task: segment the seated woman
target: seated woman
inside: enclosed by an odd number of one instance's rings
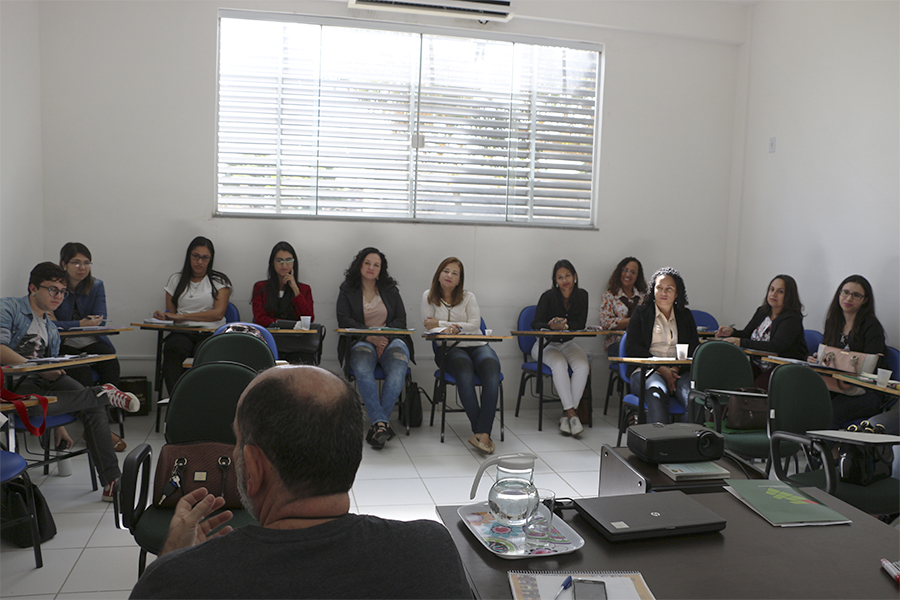
[[[153,316],[158,319],[169,320],[181,325],[217,328],[226,322],[224,317],[231,293],[231,282],[225,274],[214,270],[214,244],[207,238],[199,236],[192,240],[188,247],[181,272],[171,275],[165,287],[165,311],[155,311]],[[182,373],[184,360],[193,356],[196,347],[207,337],[200,333],[171,332],[166,339],[163,348],[163,374],[167,390],[171,394],[178,379]]]
[[[692,312],[687,308],[688,302],[684,281],[675,269],[664,267],[655,272],[651,278],[649,292],[632,317],[627,330],[626,352],[628,357],[676,357],[676,344],[688,344],[688,355],[692,356],[700,342]],[[691,380],[689,367],[661,366],[647,375],[645,383],[645,396],[650,422],[669,422],[669,399],[673,397],[686,408]],[[631,373],[631,389],[640,394],[640,372],[636,367]]]
[[[473,435],[467,442],[485,454],[493,454],[495,447],[490,436],[499,396],[500,374],[500,362],[494,350],[484,341],[462,342],[447,350],[443,360],[445,370],[456,380],[459,397],[470,421]],[[480,309],[473,293],[464,289],[464,268],[460,260],[454,257],[448,257],[440,264],[433,277],[431,287],[423,293],[421,311],[425,329],[428,333],[469,334],[481,335],[480,325],[481,321]],[[482,384],[481,403],[479,407],[474,383],[476,373]],[[441,348],[439,344],[435,360],[436,364],[441,365]]]
[[[267,328],[280,319],[296,321],[303,316],[310,316],[310,321],[314,321],[314,304],[310,286],[297,281],[296,272],[298,265],[297,255],[291,244],[282,240],[272,248],[268,263],[268,279],[254,283],[252,296],[253,322]],[[280,358],[294,364],[302,363],[307,358],[302,352],[298,351],[295,337],[286,337],[279,335],[275,339]]]
[[[600,327],[605,330],[626,330],[634,311],[643,299],[647,291],[647,285],[642,266],[639,260],[633,257],[626,257],[620,261],[608,280],[607,288],[601,298],[600,315]],[[618,356],[618,348],[621,336],[617,335],[609,335],[603,344],[608,356]]]
[[[875,305],[872,287],[866,278],[860,275],[851,275],[844,279],[838,287],[828,308],[824,328],[823,341],[825,345],[868,354],[881,354],[877,368],[888,368],[886,359],[887,353],[884,329],[875,314]],[[823,375],[832,393],[833,427],[838,429],[851,421],[868,418],[880,413],[888,401],[888,395],[880,391],[860,387]],[[817,349],[810,349],[815,353]]]
[[[107,310],[104,285],[102,281],[93,277],[91,267],[92,256],[90,251],[83,243],[69,242],[60,249],[60,266],[66,271],[69,294],[54,311],[57,328],[63,332],[76,327],[98,326],[104,324],[107,317]],[[105,384],[119,385],[120,367],[117,358],[96,363],[90,367],[70,368],[65,372],[84,387]],[[116,354],[108,336],[91,336],[64,337],[59,354]],[[72,442],[64,428],[60,426],[57,430],[57,445],[65,439],[65,447],[72,447]],[[112,437],[115,450],[121,453],[128,446],[119,436],[113,433]],[[97,372],[99,379],[95,384],[93,371]]]
[[[778,356],[803,360],[809,355],[806,343],[803,325],[803,306],[800,300],[796,281],[790,275],[778,274],[771,281],[764,301],[744,329],[737,330],[729,326],[721,326],[715,336],[740,347],[769,352]],[[759,388],[768,389],[768,381],[772,366],[755,357],[751,361],[756,379],[755,384]]]
[[[403,388],[409,362],[414,355],[412,341],[406,336],[390,339],[383,336],[367,336],[364,340],[355,341],[349,351],[349,365],[357,381],[357,385],[372,424],[365,440],[376,449],[381,449],[395,434],[390,424],[390,416]],[[386,257],[376,248],[366,247],[357,254],[344,274],[346,280],[341,284],[336,307],[338,326],[342,328],[364,328],[383,327],[406,329],[406,311],[395,280],[389,275]],[[380,395],[373,371],[380,362],[385,375]],[[349,338],[341,337],[339,341],[339,360],[343,363]]]
[[[543,362],[551,369],[554,386],[560,398],[564,412],[560,419],[559,429],[563,434],[578,435],[584,430],[576,411],[589,376],[590,366],[586,353],[575,342],[573,336],[554,337],[543,349]],[[588,305],[588,292],[578,287],[577,271],[569,260],[561,259],[554,266],[551,281],[553,287],[543,293],[538,302],[531,326],[533,330],[547,329],[556,330],[584,330],[586,322]],[[531,348],[532,357],[537,361],[540,339]],[[572,371],[571,379],[568,372],[570,367]]]

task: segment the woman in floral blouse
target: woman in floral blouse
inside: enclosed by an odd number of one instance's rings
[[[645,296],[647,289],[643,268],[639,260],[633,257],[626,257],[619,262],[609,279],[606,290],[601,299],[600,316],[600,326],[606,330],[626,330],[632,315],[636,307]],[[613,335],[607,337],[604,346],[609,356],[618,356],[618,346],[621,336]]]

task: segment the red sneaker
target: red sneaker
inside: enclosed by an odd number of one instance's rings
[[[140,401],[134,394],[120,390],[115,386],[111,384],[105,384],[101,386],[101,392],[96,395],[100,397],[105,394],[110,405],[114,407],[123,409],[127,412],[137,412],[140,408]]]

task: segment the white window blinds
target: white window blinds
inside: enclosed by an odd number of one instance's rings
[[[381,218],[406,220],[592,226],[594,137],[599,81],[598,51],[395,31],[222,17],[220,23],[218,138],[218,213],[223,214]]]

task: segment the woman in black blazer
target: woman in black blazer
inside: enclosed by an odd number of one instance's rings
[[[376,449],[381,449],[395,434],[390,425],[390,415],[403,387],[409,363],[413,355],[412,341],[405,337],[390,339],[383,336],[368,336],[363,340],[356,341],[349,351],[349,362],[357,381],[357,386],[372,424],[366,439]],[[406,329],[406,311],[395,280],[389,275],[385,256],[377,248],[367,247],[358,253],[345,273],[345,280],[341,285],[336,307],[338,326],[342,328],[361,328],[382,327]],[[374,372],[379,362],[386,374],[380,394]],[[348,338],[342,337],[339,342],[339,360],[343,362]]]
[[[632,316],[627,330],[626,353],[627,357],[676,357],[676,344],[688,344],[688,355],[692,356],[700,342],[692,312],[687,308],[688,300],[683,279],[675,269],[664,267],[655,272],[649,282],[649,291]],[[691,380],[689,367],[662,366],[648,373],[645,383],[649,422],[669,422],[669,398],[674,398],[687,408]],[[631,372],[631,389],[639,393],[640,371],[636,368]]]
[[[741,331],[729,326],[721,326],[715,336],[740,347],[769,352],[783,357],[804,360],[808,355],[803,325],[803,306],[800,300],[796,281],[790,275],[778,274],[770,282],[765,299],[747,325]],[[757,387],[767,389],[771,365],[765,364],[754,358],[752,364]]]

